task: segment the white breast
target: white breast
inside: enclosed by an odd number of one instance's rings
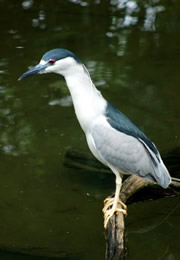
[[[76,115],[81,126],[84,132],[87,133],[89,128],[91,127],[91,125],[94,121],[98,117],[104,113],[106,105],[106,102],[99,91],[97,90],[86,71],[85,72],[84,67],[80,67],[80,68],[76,73],[72,73],[68,75],[65,77],[67,85],[70,91],[72,98],[75,110]]]

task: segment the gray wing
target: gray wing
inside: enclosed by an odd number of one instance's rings
[[[156,147],[152,141],[146,136],[138,126],[125,115],[110,103],[108,102],[107,101],[105,112],[106,117],[108,122],[111,126],[113,128],[121,132],[134,137],[137,139],[142,140],[145,145],[151,150],[158,160],[159,160],[159,153]]]
[[[91,134],[94,141],[94,145],[96,146],[96,150],[105,161],[110,165],[118,167],[121,172],[125,174],[136,174],[136,175],[147,179],[153,181],[157,181],[159,177],[154,168],[153,162],[149,153],[144,145],[141,141],[134,137],[121,132],[113,128],[106,122],[96,122],[91,129]]]

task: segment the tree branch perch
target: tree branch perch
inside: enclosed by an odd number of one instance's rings
[[[164,189],[159,186],[160,185],[145,180],[134,175],[131,176],[125,180],[122,186],[120,197],[121,201],[125,203],[136,193],[141,190],[148,187],[149,188],[148,195],[152,198],[156,198],[160,196],[163,197],[163,196],[180,195],[180,179],[174,178],[172,178],[172,183],[171,183],[169,188],[168,189]],[[124,259],[125,254],[124,237],[125,226],[124,219],[124,215],[120,212],[115,212],[117,213],[113,215],[109,221],[108,226],[107,232],[106,251],[106,260],[120,260]]]

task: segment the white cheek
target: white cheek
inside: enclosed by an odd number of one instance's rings
[[[60,74],[64,76],[66,75],[70,68],[72,68],[73,63],[72,60],[72,59],[67,58],[65,59],[56,61],[54,65],[51,65],[47,67],[45,71],[50,73],[51,72]]]
[[[56,61],[56,63],[54,65],[56,70],[57,67],[58,71],[62,71],[66,70],[71,66],[73,66],[71,65],[75,62],[71,59],[73,58],[67,57],[67,58]]]
[[[51,72],[55,73],[59,73],[61,69],[60,67],[59,69],[59,65],[58,67],[55,63],[54,65],[51,65],[47,67],[44,71],[46,73],[50,73]]]
[[[77,68],[81,67],[83,66],[78,65],[76,61],[72,58],[70,57],[66,57],[68,58],[61,59],[56,61],[55,64],[51,65],[48,66],[45,70],[41,72],[42,74],[45,73],[56,73],[61,75],[65,77],[72,74],[74,72],[76,72]],[[41,64],[43,65],[47,63],[47,61],[41,60],[40,63]]]

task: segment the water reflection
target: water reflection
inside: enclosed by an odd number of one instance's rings
[[[74,4],[77,4],[82,6],[83,7],[88,6],[88,1],[78,0],[67,0],[70,2]],[[96,3],[97,3],[101,2],[98,0],[93,1]]]
[[[127,259],[144,259],[147,254],[151,253],[151,259],[171,259],[174,255],[174,259],[176,259],[177,255],[173,253],[174,249],[177,245],[172,233],[172,231],[174,228],[174,222],[177,217],[179,210],[179,199],[166,198],[155,201],[149,201],[144,204],[146,205],[140,204],[133,205],[129,207],[132,214],[128,218],[126,223],[127,225],[129,251]],[[135,213],[135,212],[137,205],[139,210],[142,206],[144,210],[143,216]],[[133,250],[134,246],[133,243],[134,240],[138,241],[138,245],[136,245],[136,251]],[[151,243],[151,247],[147,247],[149,243]],[[164,235],[168,231],[168,236]],[[152,213],[155,209],[156,214]],[[179,232],[178,230],[175,231]],[[163,206],[166,205],[166,207]],[[141,254],[138,253],[141,252]]]
[[[45,12],[44,10],[40,10],[39,15],[39,17],[37,18],[33,18],[32,21],[32,26],[36,28],[37,27],[39,27],[41,29],[46,29],[46,20],[45,22],[46,18]]]
[[[160,13],[165,11],[166,9],[164,5],[162,5],[160,0],[144,2],[144,5],[140,2],[131,0],[130,1],[126,0],[111,0],[108,7],[110,11],[112,11],[113,17],[112,15],[111,30],[117,30],[117,29],[129,27],[140,24],[141,26],[142,20],[143,15],[143,21],[142,30],[149,31],[156,31],[157,17]],[[32,27],[38,27],[41,29],[45,29],[47,25],[46,24],[46,14],[45,10],[41,7],[38,18],[32,18]],[[78,5],[86,9],[92,6],[102,5],[103,1],[98,0],[91,3],[89,1],[75,0],[69,0],[70,4]],[[28,10],[32,8],[34,3],[33,0],[22,1],[22,6],[24,10]],[[112,37],[112,35],[109,31],[107,34],[108,37]],[[119,14],[120,11],[120,16]]]
[[[22,6],[25,10],[30,9],[33,5],[33,0],[27,0],[22,2]]]
[[[156,29],[156,20],[158,13],[165,11],[165,7],[161,5],[153,6],[151,6],[147,5],[146,7],[146,11],[144,23],[144,29],[147,31],[155,31]]]
[[[164,11],[165,11],[165,7],[162,5],[158,3],[161,1],[151,1],[142,5],[142,3],[136,1],[120,0],[112,0],[111,3],[113,7],[113,10],[116,14],[119,9],[121,12],[121,17],[117,17],[115,23],[114,22],[116,28],[124,28],[128,27],[141,23],[142,18],[142,14],[144,14],[143,30],[150,31],[155,31],[156,29],[156,21],[158,14]]]
[[[59,106],[65,107],[72,106],[72,100],[71,96],[66,96],[66,97],[59,99],[53,100],[48,103],[50,106],[61,105]]]

